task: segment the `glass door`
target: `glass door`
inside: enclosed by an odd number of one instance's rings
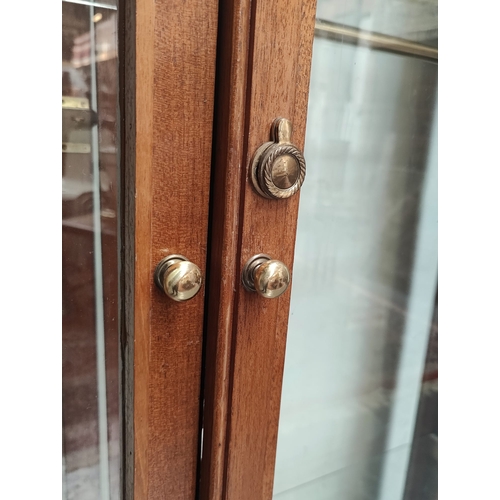
[[[280,500],[433,500],[437,498],[437,5],[437,1],[413,2],[366,2],[319,0],[314,41],[305,149],[307,177],[301,190],[276,458],[273,498]]]
[[[66,498],[150,498],[257,499],[428,500],[436,498],[437,424],[437,5],[435,1],[319,2],[314,23],[314,3],[302,0],[268,2],[198,0],[189,4],[147,0],[125,3],[120,23],[133,29],[118,30],[116,4],[63,0],[63,175],[63,484]],[[262,195],[251,172],[254,154],[271,140],[304,151],[308,171],[299,195],[277,198]],[[291,271],[291,281],[275,280],[283,289],[266,297],[259,293],[247,264],[261,255]],[[168,262],[179,268],[196,270],[198,293],[179,297],[177,288],[167,286]],[[283,129],[269,135],[276,118],[285,118]],[[291,165],[289,156],[276,165],[278,173]],[[117,53],[123,58],[119,83]]]
[[[200,440],[199,420],[208,224],[217,29],[217,0],[196,0],[189,3],[147,0],[116,1],[62,0],[62,239],[63,243],[62,366],[63,499],[68,500],[188,499],[196,496]]]
[[[119,183],[117,119],[118,103],[117,10],[113,1],[94,5],[90,2],[70,2],[62,1],[62,277],[62,314],[63,468],[63,499],[98,499],[107,500],[119,498],[120,459],[118,310],[118,201]]]

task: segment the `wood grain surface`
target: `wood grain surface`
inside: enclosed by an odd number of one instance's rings
[[[226,436],[228,417],[229,389],[231,378],[231,354],[233,335],[234,308],[238,290],[240,218],[242,214],[240,209],[242,181],[246,174],[245,155],[245,124],[247,96],[247,73],[250,40],[251,0],[221,0],[219,14],[219,32],[217,58],[217,73],[214,126],[214,165],[212,176],[210,253],[208,281],[207,332],[206,330],[204,397],[205,403],[203,427],[204,431],[203,450],[200,485],[200,500],[221,499],[223,494],[226,450]]]
[[[185,303],[178,303],[169,299],[153,285],[153,274],[156,264],[167,254],[182,254],[205,271],[208,224],[218,2],[214,0],[137,0],[125,3],[122,22],[124,98],[125,119],[123,126],[125,186],[124,191],[124,243],[125,307],[123,333],[125,392],[124,410],[125,436],[125,497],[137,500],[193,499],[195,495],[199,442],[200,389],[204,303],[204,291]]]
[[[250,184],[248,168],[254,151],[269,138],[271,124],[276,117],[285,117],[292,121],[294,129],[292,142],[303,150],[304,142],[314,22],[315,2],[302,0],[255,2],[239,0],[220,17],[221,37],[225,44],[219,53],[217,80],[218,87],[215,170],[212,215],[212,240],[210,264],[210,299],[208,311],[205,391],[204,444],[200,492],[202,499],[250,500],[271,499],[272,493],[282,379],[290,297],[290,290],[277,299],[269,300],[243,290],[240,275],[242,267],[256,253],[266,253],[282,261],[292,270],[299,196],[283,200],[268,200],[257,195]]]

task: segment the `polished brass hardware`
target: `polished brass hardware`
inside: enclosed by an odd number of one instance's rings
[[[247,291],[259,293],[263,298],[274,298],[278,297],[286,291],[290,283],[290,274],[286,265],[280,261],[271,259],[269,255],[263,254],[259,254],[252,257],[245,265],[242,274],[242,282],[244,287]]]
[[[87,98],[83,98],[70,96],[62,96],[62,109],[69,109],[76,110],[74,109],[83,110],[89,110],[89,101]]]
[[[200,268],[181,255],[169,255],[160,261],[156,267],[154,275],[154,281],[157,287],[173,300],[180,302],[186,301],[194,297],[200,291],[202,284],[202,274]]]
[[[273,199],[288,198],[297,192],[303,184],[306,171],[305,160],[300,150],[291,143],[292,125],[290,121],[284,118],[278,118],[272,124],[272,142],[266,142],[258,148],[252,160],[251,177],[254,188],[262,197]]]

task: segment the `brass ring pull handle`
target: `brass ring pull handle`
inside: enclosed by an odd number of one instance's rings
[[[186,301],[194,297],[200,291],[202,284],[202,274],[200,268],[181,255],[170,255],[161,260],[156,267],[154,275],[154,281],[157,287],[169,297],[175,301],[181,302]]]
[[[259,293],[263,298],[276,298],[283,294],[287,289],[290,283],[290,274],[286,265],[280,261],[271,259],[269,255],[263,254],[259,254],[254,256],[248,261],[244,267],[242,275],[242,282],[244,287],[247,291]]]
[[[305,179],[306,169],[305,160],[301,151],[291,143],[292,125],[290,121],[284,118],[278,118],[272,124],[272,136],[273,142],[267,142],[258,148],[252,160],[251,177],[254,188],[261,196],[271,199],[280,199],[287,198],[295,194],[301,187]]]

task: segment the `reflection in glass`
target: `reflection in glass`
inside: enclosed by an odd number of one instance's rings
[[[437,454],[436,398],[437,394],[437,319],[435,315],[437,279],[437,64],[412,57],[384,52],[316,37],[314,44],[305,153],[309,171],[301,192],[275,474],[274,493],[275,500],[434,500],[437,496],[435,477]],[[388,24],[371,28],[383,31]],[[390,2],[374,2],[374,8]]]
[[[63,1],[62,6],[62,188],[63,300],[62,308],[63,353],[63,498],[75,500],[119,499],[118,341],[117,189],[117,94],[118,86],[116,26],[116,8],[102,8]]]
[[[317,18],[328,21],[368,31],[376,32],[417,42],[426,45],[437,46],[438,30],[438,0],[365,0],[340,2],[331,0],[317,0]]]

